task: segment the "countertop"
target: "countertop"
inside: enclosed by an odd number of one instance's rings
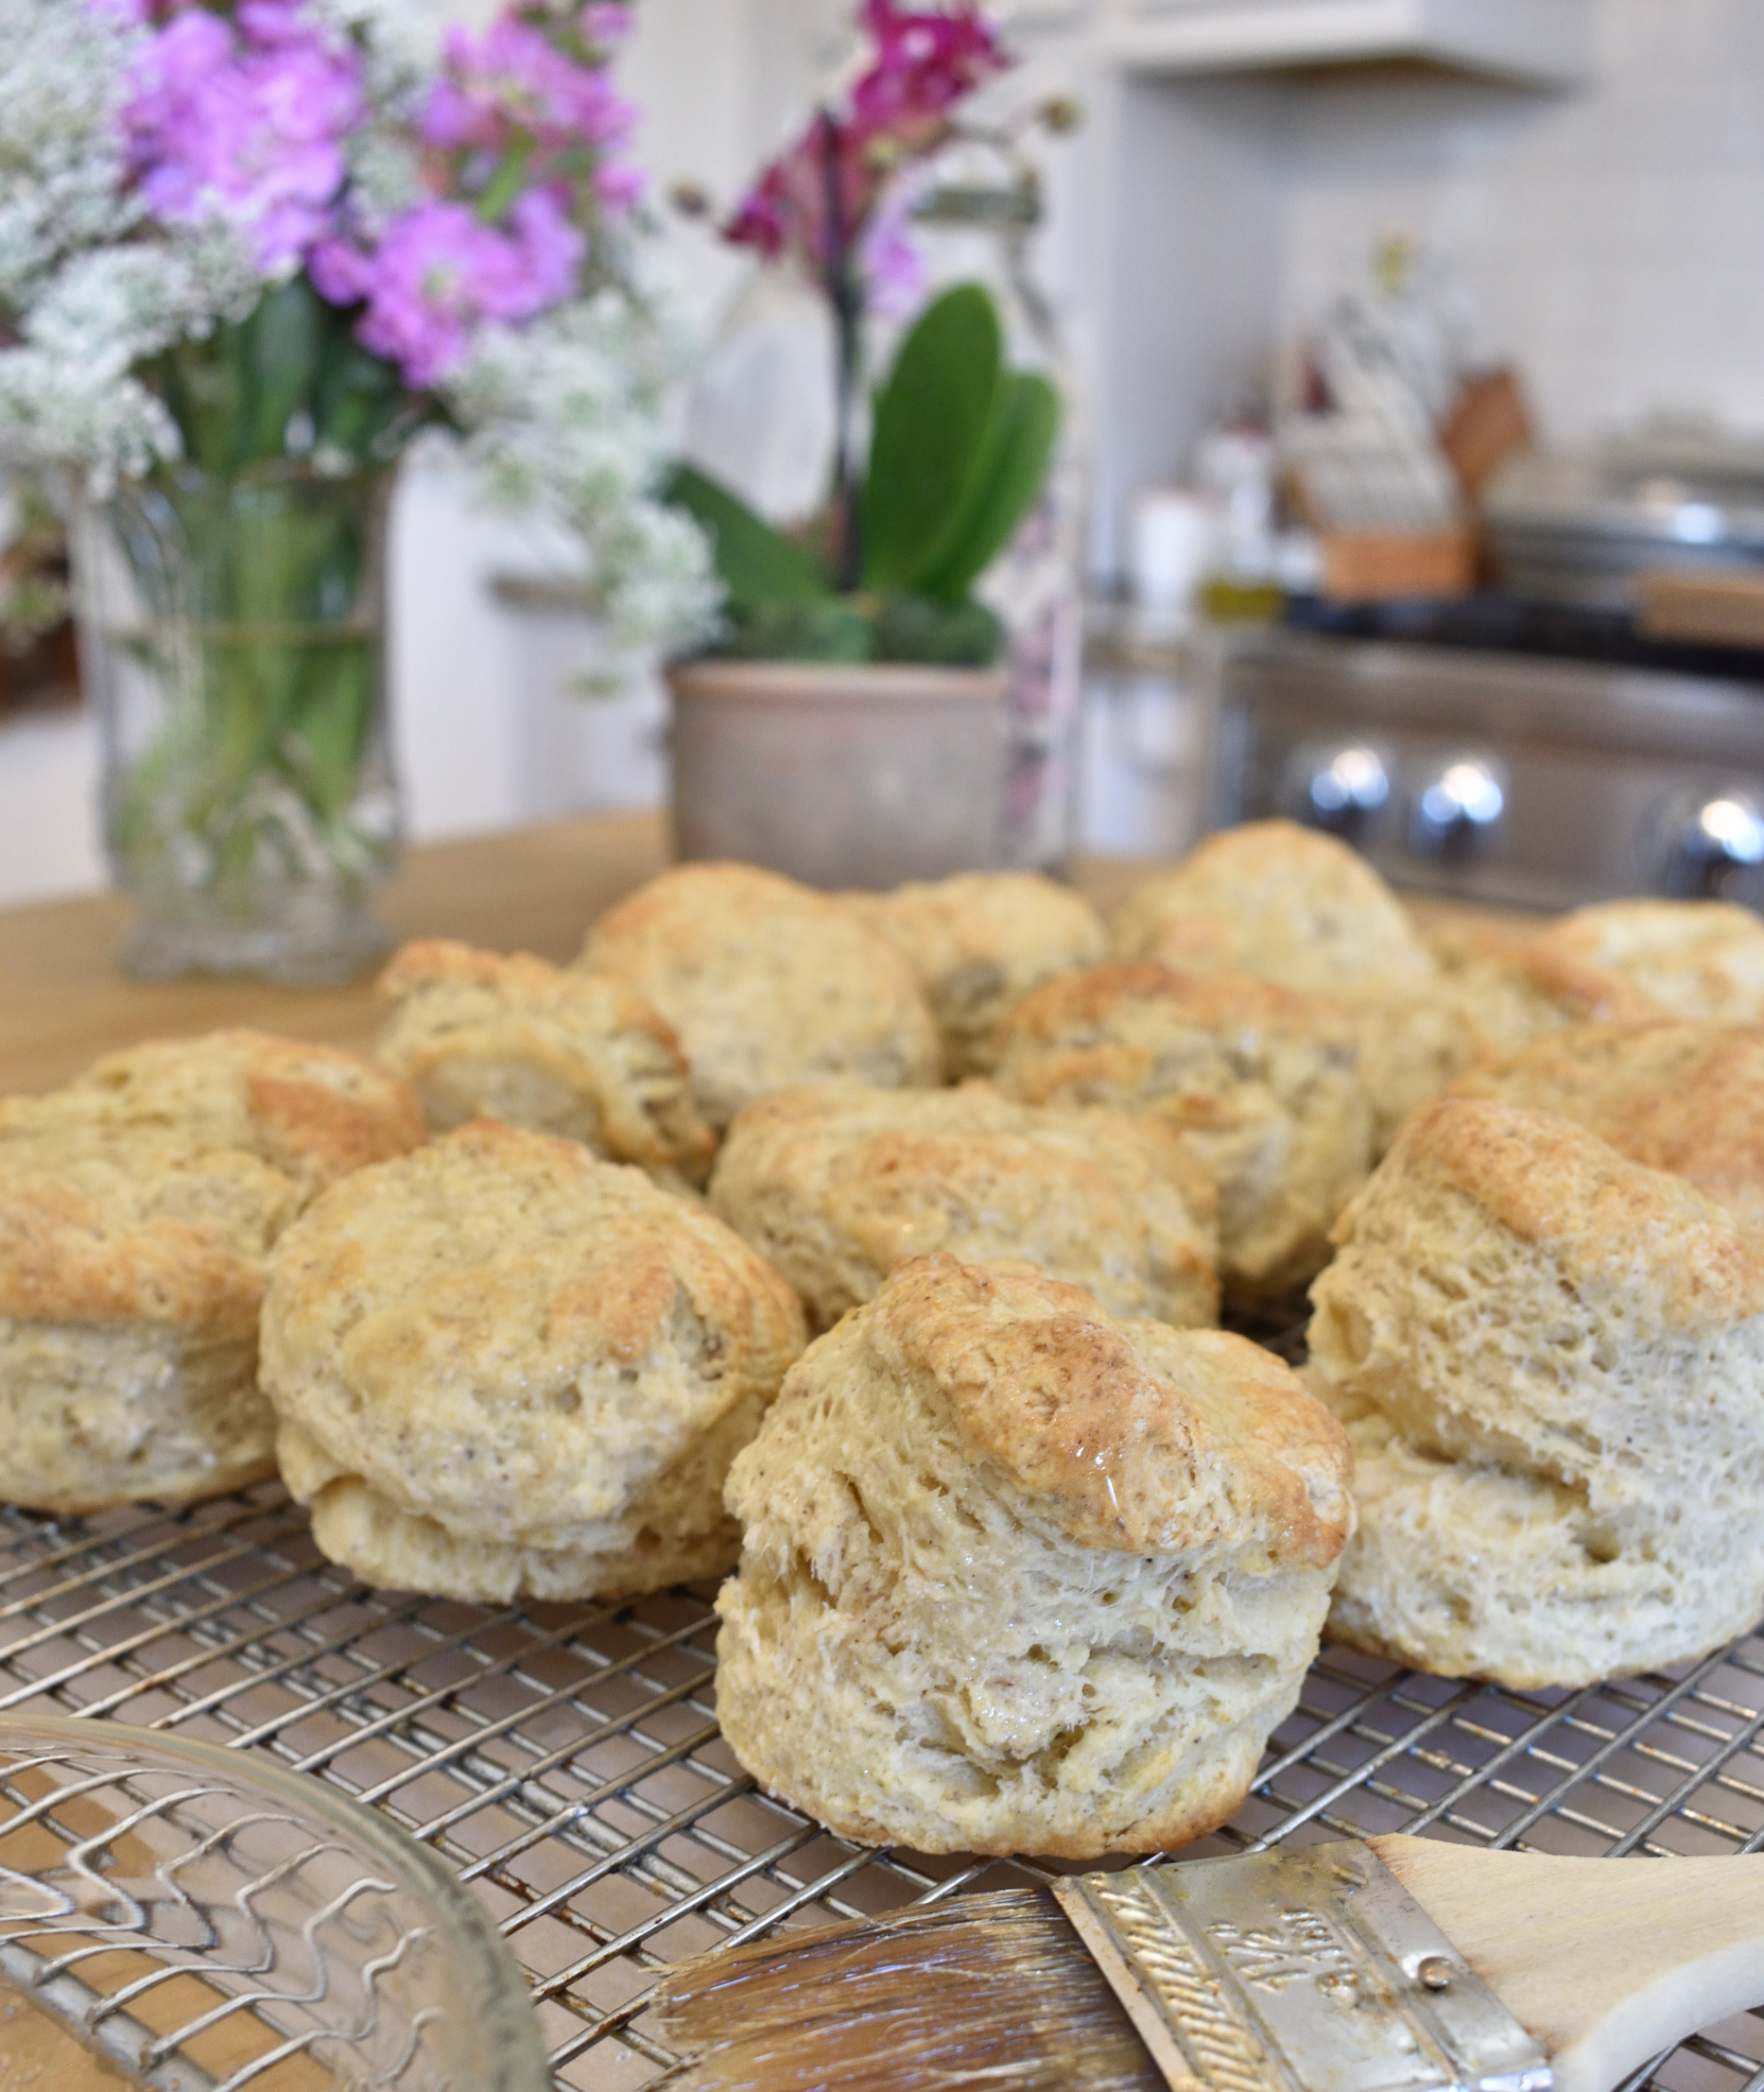
[[[127,980],[115,970],[114,954],[133,910],[130,901],[108,894],[0,910],[0,1094],[44,1089],[68,1079],[102,1053],[151,1037],[179,1036],[238,1024],[358,1047],[367,1046],[378,1025],[371,972],[347,988],[322,991],[285,989],[253,980],[196,978],[151,986]],[[590,921],[609,904],[663,868],[667,859],[666,821],[660,810],[585,817],[478,839],[413,848],[381,897],[380,913],[396,940],[424,935],[450,936],[499,950],[527,950],[560,962],[575,957]],[[1074,882],[1106,911],[1117,904],[1149,868],[1141,859],[1088,858],[1074,866]]]

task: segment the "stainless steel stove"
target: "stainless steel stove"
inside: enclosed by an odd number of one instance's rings
[[[1764,654],[1662,646],[1632,636],[1627,619],[1488,598],[1466,605],[1397,607],[1381,613],[1299,613],[1299,623],[1219,633],[1208,653],[1211,737],[1209,826],[1282,814],[1343,837],[1399,886],[1486,903],[1554,909],[1627,894],[1719,895],[1764,908]]]

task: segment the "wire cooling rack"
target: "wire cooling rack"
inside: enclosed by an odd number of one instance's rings
[[[367,1590],[322,1559],[277,1484],[174,1513],[144,1509],[58,1524],[0,1511],[0,1707],[97,1714],[270,1755],[381,1809],[473,1885],[528,1974],[559,2086],[631,2092],[664,2076],[673,2059],[646,2028],[645,2000],[662,1966],[787,1922],[822,1921],[1035,1876],[1026,1863],[935,1860],[852,1848],[755,1789],[718,1736],[714,1714],[714,1617],[708,1586],[670,1592],[627,1605],[486,1608]],[[1238,1818],[1199,1851],[1398,1828],[1476,1842],[1572,1854],[1729,1854],[1764,1845],[1764,1641],[1749,1639],[1688,1668],[1570,1693],[1533,1694],[1437,1680],[1325,1649]],[[1764,2092],[1764,2014],[1748,2014],[1701,2034],[1634,2078],[1625,2092]]]

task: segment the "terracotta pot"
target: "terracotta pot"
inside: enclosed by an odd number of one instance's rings
[[[729,857],[764,865],[821,888],[883,887],[998,863],[1007,750],[1007,678],[1003,673],[913,666],[700,661],[671,668],[674,847],[682,858]]]

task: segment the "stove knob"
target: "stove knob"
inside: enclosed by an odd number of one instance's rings
[[[1354,843],[1363,841],[1377,824],[1392,797],[1392,783],[1386,758],[1376,748],[1360,743],[1321,744],[1304,743],[1288,758],[1280,796],[1282,810],[1293,819]]]
[[[1420,784],[1410,804],[1408,842],[1411,856],[1435,859],[1460,859],[1491,854],[1498,845],[1509,799],[1507,768],[1492,755],[1463,755],[1444,765]]]
[[[1758,905],[1764,862],[1764,804],[1749,791],[1732,790],[1705,796],[1699,792],[1683,793],[1668,803],[1660,821],[1664,846],[1658,850],[1658,880],[1660,890],[1670,897],[1743,899]]]

